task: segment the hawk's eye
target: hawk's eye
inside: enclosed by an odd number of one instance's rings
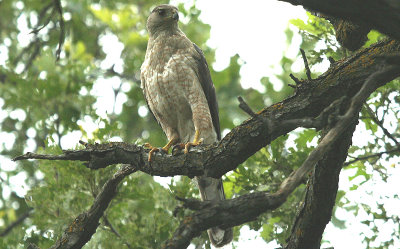
[[[164,9],[160,9],[159,8],[158,13],[160,16],[164,16],[166,14],[166,10]]]

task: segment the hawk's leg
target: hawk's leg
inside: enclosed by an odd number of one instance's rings
[[[198,131],[196,128],[195,135],[193,142],[189,142],[185,144],[184,151],[185,155],[186,154],[189,152],[190,148],[190,147],[197,146],[201,144],[203,140],[204,139],[200,138],[200,134],[199,129]]]
[[[154,147],[149,144],[150,143],[145,143],[144,146],[150,149],[151,149],[149,153],[148,160],[150,163],[152,159],[152,155],[156,152],[158,152],[160,151],[165,153],[168,154],[168,152],[171,146],[172,146],[178,142],[178,139],[171,139],[165,146],[161,148],[157,147]]]

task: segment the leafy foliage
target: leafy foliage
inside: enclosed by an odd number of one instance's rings
[[[94,142],[121,140],[128,142],[148,142],[159,146],[166,142],[165,136],[147,110],[139,84],[139,72],[145,53],[147,41],[145,22],[150,10],[162,1],[155,0],[80,1],[75,0],[62,2],[64,26],[63,30],[53,1],[2,0],[0,4],[2,11],[0,18],[0,127],[1,160],[0,189],[0,226],[5,228],[33,206],[34,214],[0,240],[0,248],[25,248],[30,242],[46,248],[53,244],[74,217],[88,208],[107,179],[112,176],[118,166],[92,172],[78,162],[39,162],[25,161],[14,165],[9,159],[28,150],[56,154],[62,149],[73,148],[79,139]],[[372,235],[364,235],[367,248],[387,248],[399,240],[398,216],[385,209],[385,197],[375,203],[352,200],[346,192],[355,193],[374,181],[390,181],[391,168],[387,166],[398,161],[399,151],[373,156],[379,152],[392,150],[398,147],[399,129],[399,81],[394,81],[376,91],[363,110],[360,128],[371,137],[367,143],[354,145],[350,150],[350,159],[370,155],[370,159],[356,161],[344,168],[352,187],[338,193],[336,211],[344,210],[356,214],[364,212],[370,215],[361,222],[372,231]],[[174,177],[167,186],[161,185],[150,176],[137,173],[125,179],[119,187],[118,194],[108,208],[100,226],[86,248],[121,248],[126,245],[136,248],[157,248],[170,236],[179,221],[171,215],[177,204],[173,197],[199,197],[198,188],[186,177]],[[224,178],[224,187],[228,198],[255,191],[275,191],[278,186],[293,170],[300,166],[317,142],[318,132],[303,129],[277,139],[269,146],[264,148]],[[287,86],[296,59],[283,55],[281,62],[282,73],[261,79],[261,83],[265,88],[264,92],[241,88],[240,81],[241,58],[237,55],[232,57],[228,67],[218,72],[210,68],[218,96],[222,129],[228,131],[248,117],[236,107],[239,94],[256,110],[282,100],[292,94],[293,90]],[[293,19],[291,24],[299,29],[303,39],[301,46],[308,53],[310,66],[326,63],[326,57],[340,59],[349,53],[334,41],[334,31],[329,22],[309,14],[307,21]],[[305,185],[301,185],[289,198],[285,205],[247,225],[252,229],[257,230],[265,241],[275,241],[284,244],[304,195]],[[194,4],[190,6],[182,4],[178,6],[181,13],[181,29],[203,49],[210,66],[215,60],[215,51],[206,45],[211,27],[199,19],[201,13]],[[393,229],[393,238],[379,244],[378,231],[381,226],[378,221],[391,222]],[[206,233],[192,242],[210,248]],[[372,31],[364,47],[382,38],[379,33]],[[61,35],[65,36],[59,60],[55,57]],[[334,215],[332,222],[341,229],[347,224]],[[284,85],[278,91],[272,81],[273,76]],[[286,33],[289,42],[294,32],[287,28]],[[235,239],[239,238],[240,226],[234,229]],[[294,72],[297,77],[305,78],[304,72]],[[399,196],[392,195],[387,197],[393,199]],[[391,138],[383,130],[387,128]]]

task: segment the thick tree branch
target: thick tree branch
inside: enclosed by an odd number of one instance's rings
[[[308,9],[338,18],[349,20],[355,23],[375,29],[400,41],[400,4],[398,1],[384,0],[366,0],[362,1],[354,0],[278,0],[290,3],[294,5],[301,5]]]
[[[300,248],[315,249],[319,249],[322,235],[326,225],[331,220],[332,210],[335,202],[338,185],[339,174],[342,168],[343,163],[347,156],[347,151],[351,144],[351,138],[357,123],[358,114],[363,104],[371,93],[374,91],[375,87],[385,75],[394,70],[396,71],[400,70],[400,66],[390,66],[384,65],[381,69],[369,77],[359,92],[353,97],[349,108],[344,116],[340,117],[335,127],[329,130],[313,153],[326,142],[331,144],[329,149],[326,150],[324,158],[318,162],[312,177],[307,185],[306,196],[301,209],[292,228],[292,232],[289,238],[285,249],[296,249]],[[330,143],[329,136],[337,140]]]
[[[147,161],[148,151],[140,146],[123,143],[113,143],[90,146],[83,150],[71,151],[64,151],[63,155],[56,156],[50,155],[40,155],[28,153],[13,160],[34,159],[65,160],[79,160],[88,162],[88,167],[93,169],[100,168],[119,163],[137,165],[137,169],[149,174],[162,176],[185,175],[191,177],[204,174],[208,176],[217,178],[234,169],[249,157],[276,138],[300,126],[322,128],[310,121],[319,115],[333,102],[344,96],[350,97],[356,93],[368,77],[376,70],[376,66],[383,61],[381,57],[393,53],[400,53],[399,43],[392,41],[383,41],[360,52],[349,58],[336,63],[319,77],[298,88],[295,95],[260,112],[256,116],[249,119],[233,129],[217,144],[204,147],[200,146],[192,149],[191,153],[174,156],[155,154],[151,163]],[[400,72],[393,70],[383,76],[375,88],[399,76]]]

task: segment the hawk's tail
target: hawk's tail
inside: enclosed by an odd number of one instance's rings
[[[216,201],[225,200],[225,195],[222,182],[222,179],[217,179],[209,177],[201,176],[200,177],[196,177],[201,195],[202,200]],[[233,233],[232,228],[225,229],[225,230],[218,227],[214,227],[207,230],[210,240],[213,245],[217,247],[221,247],[231,242],[233,237]]]

